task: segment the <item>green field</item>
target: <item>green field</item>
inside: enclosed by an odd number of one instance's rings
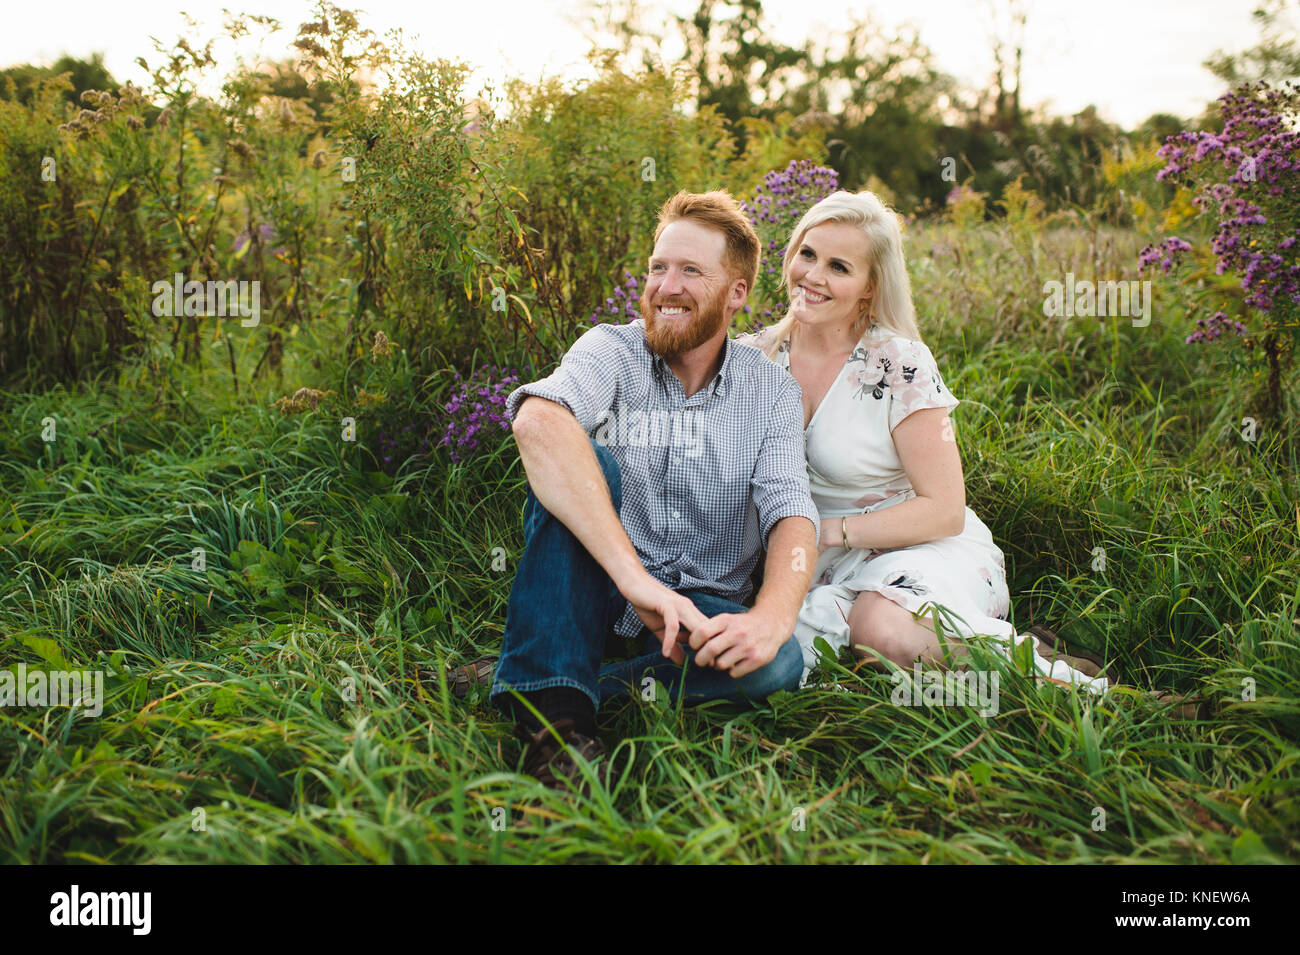
[[[320,1],[281,61],[217,61],[215,29],[148,53],[145,87],[117,83],[97,61],[0,68],[0,791],[0,861],[9,863],[768,862],[1292,864],[1300,860],[1300,456],[1295,348],[1300,341],[1300,295],[1273,272],[1246,289],[1240,258],[1215,262],[1215,211],[1194,205],[1195,187],[1238,189],[1267,212],[1229,229],[1232,241],[1300,277],[1300,141],[1277,135],[1244,166],[1197,170],[1198,181],[1159,180],[1166,138],[1260,121],[1251,103],[1185,120],[1159,112],[1131,130],[1109,124],[1092,107],[1066,118],[1030,109],[1000,70],[996,89],[958,91],[923,49],[861,24],[852,57],[743,42],[762,9],[748,1],[696,51],[719,68],[691,84],[692,62],[630,72],[604,55],[591,82],[512,81],[500,102],[467,94],[463,67],[378,42],[356,15]],[[416,666],[442,668],[499,652],[513,570],[521,555],[525,477],[512,437],[494,421],[463,447],[473,403],[545,374],[594,321],[627,321],[663,204],[678,191],[729,190],[755,223],[766,256],[737,333],[785,311],[773,264],[803,211],[836,188],[875,191],[900,212],[919,328],[959,406],[953,414],[969,503],[1004,550],[1015,625],[1042,624],[1113,664],[1122,684],[1101,698],[1032,679],[1027,664],[974,648],[975,665],[999,673],[998,710],[897,705],[894,678],[844,660],[816,676],[823,688],[774,695],[759,709],[635,699],[600,716],[616,779],[586,795],[551,792],[520,772],[520,742],[481,691],[464,701],[413,679]],[[1150,319],[1047,315],[1048,282],[1150,281]],[[198,282],[260,284],[258,317],[182,306],[155,289],[178,274]],[[12,693],[19,673],[102,673],[103,711]],[[1273,43],[1263,17],[1263,46],[1217,70],[1300,63],[1300,40]],[[1237,323],[1251,334],[1189,344],[1195,329]],[[1269,115],[1294,131],[1300,91]],[[267,25],[242,16],[225,25],[231,40]],[[706,32],[712,3],[677,28]],[[830,89],[847,90],[852,109],[825,106]],[[1176,269],[1158,249],[1186,245]]]
[[[1205,863],[1295,860],[1299,855],[1300,595],[1294,458],[1267,428],[1249,443],[1238,433],[1250,391],[1180,339],[1175,310],[1138,329],[1127,321],[1043,320],[1006,228],[910,230],[920,323],[961,406],[956,415],[970,501],[1006,552],[1015,623],[1042,622],[1118,664],[1127,686],[1099,701],[1004,670],[999,714],[986,719],[970,708],[894,706],[888,676],[844,671],[827,676],[861,692],[783,692],[758,711],[635,701],[601,718],[626,774],[589,798],[549,793],[517,772],[519,745],[486,699],[456,700],[404,678],[414,664],[460,662],[499,648],[512,565],[522,545],[523,470],[508,439],[467,463],[414,457],[393,478],[374,467],[325,409],[289,417],[250,396],[217,402],[199,377],[154,396],[105,386],[6,395],[0,551],[4,659],[36,666],[106,670],[105,711],[94,720],[66,707],[0,710],[0,848],[8,862],[836,861],[927,862],[1127,861]],[[1044,261],[1088,255],[1087,236],[1060,231],[1031,239]],[[1193,691],[1207,701],[1204,719],[1182,719],[1142,690]],[[57,441],[39,440],[43,417],[58,418]],[[192,570],[192,548],[205,548],[206,571]],[[957,253],[968,265],[944,269],[933,263]],[[505,572],[492,569],[497,546],[507,555]]]

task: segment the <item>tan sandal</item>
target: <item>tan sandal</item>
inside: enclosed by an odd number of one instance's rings
[[[492,657],[482,657],[463,665],[447,668],[447,683],[452,695],[459,699],[467,698],[473,686],[491,686],[498,658]],[[428,688],[436,690],[439,685],[438,672],[433,668],[418,666],[416,670],[418,680]]]
[[[1206,718],[1205,703],[1191,693],[1172,693],[1168,691],[1151,690],[1146,693],[1158,703],[1171,706],[1173,714],[1183,719],[1196,720]]]
[[[1039,655],[1050,662],[1059,659],[1063,661],[1069,666],[1091,678],[1103,677],[1111,687],[1118,682],[1117,676],[1107,668],[1103,660],[1091,654],[1069,649],[1063,639],[1053,631],[1042,625],[1034,625],[1026,632],[1040,640]]]

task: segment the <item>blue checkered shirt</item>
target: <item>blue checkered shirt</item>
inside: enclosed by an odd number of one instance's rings
[[[774,523],[787,516],[805,516],[819,533],[819,515],[810,495],[805,456],[801,388],[795,379],[753,347],[726,339],[722,366],[713,381],[688,398],[674,372],[646,344],[643,319],[624,325],[599,325],[590,329],[570,348],[552,375],[516,389],[507,398],[507,412],[512,422],[523,399],[532,394],[566,406],[591,437],[610,451],[620,467],[622,484],[621,521],[648,574],[674,590],[703,589],[745,605],[752,590],[751,576]],[[643,625],[629,605],[614,629],[624,637],[634,637]]]

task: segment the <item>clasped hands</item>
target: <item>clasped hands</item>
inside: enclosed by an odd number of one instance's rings
[[[619,589],[642,622],[661,642],[664,656],[679,664],[685,661],[685,646],[694,651],[694,664],[701,666],[710,666],[738,679],[765,666],[773,660],[793,630],[793,622],[782,621],[774,614],[757,609],[735,614],[727,612],[707,618],[689,598],[675,592],[646,573]]]

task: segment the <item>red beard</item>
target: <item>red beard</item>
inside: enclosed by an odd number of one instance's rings
[[[721,289],[711,300],[703,304],[690,302],[674,297],[664,297],[652,305],[649,299],[649,292],[643,293],[640,303],[640,311],[645,323],[646,341],[651,350],[666,360],[672,360],[710,340],[725,326],[727,321],[724,309],[726,289]],[[683,306],[693,309],[689,321],[669,323],[657,318],[655,314],[655,306]]]

